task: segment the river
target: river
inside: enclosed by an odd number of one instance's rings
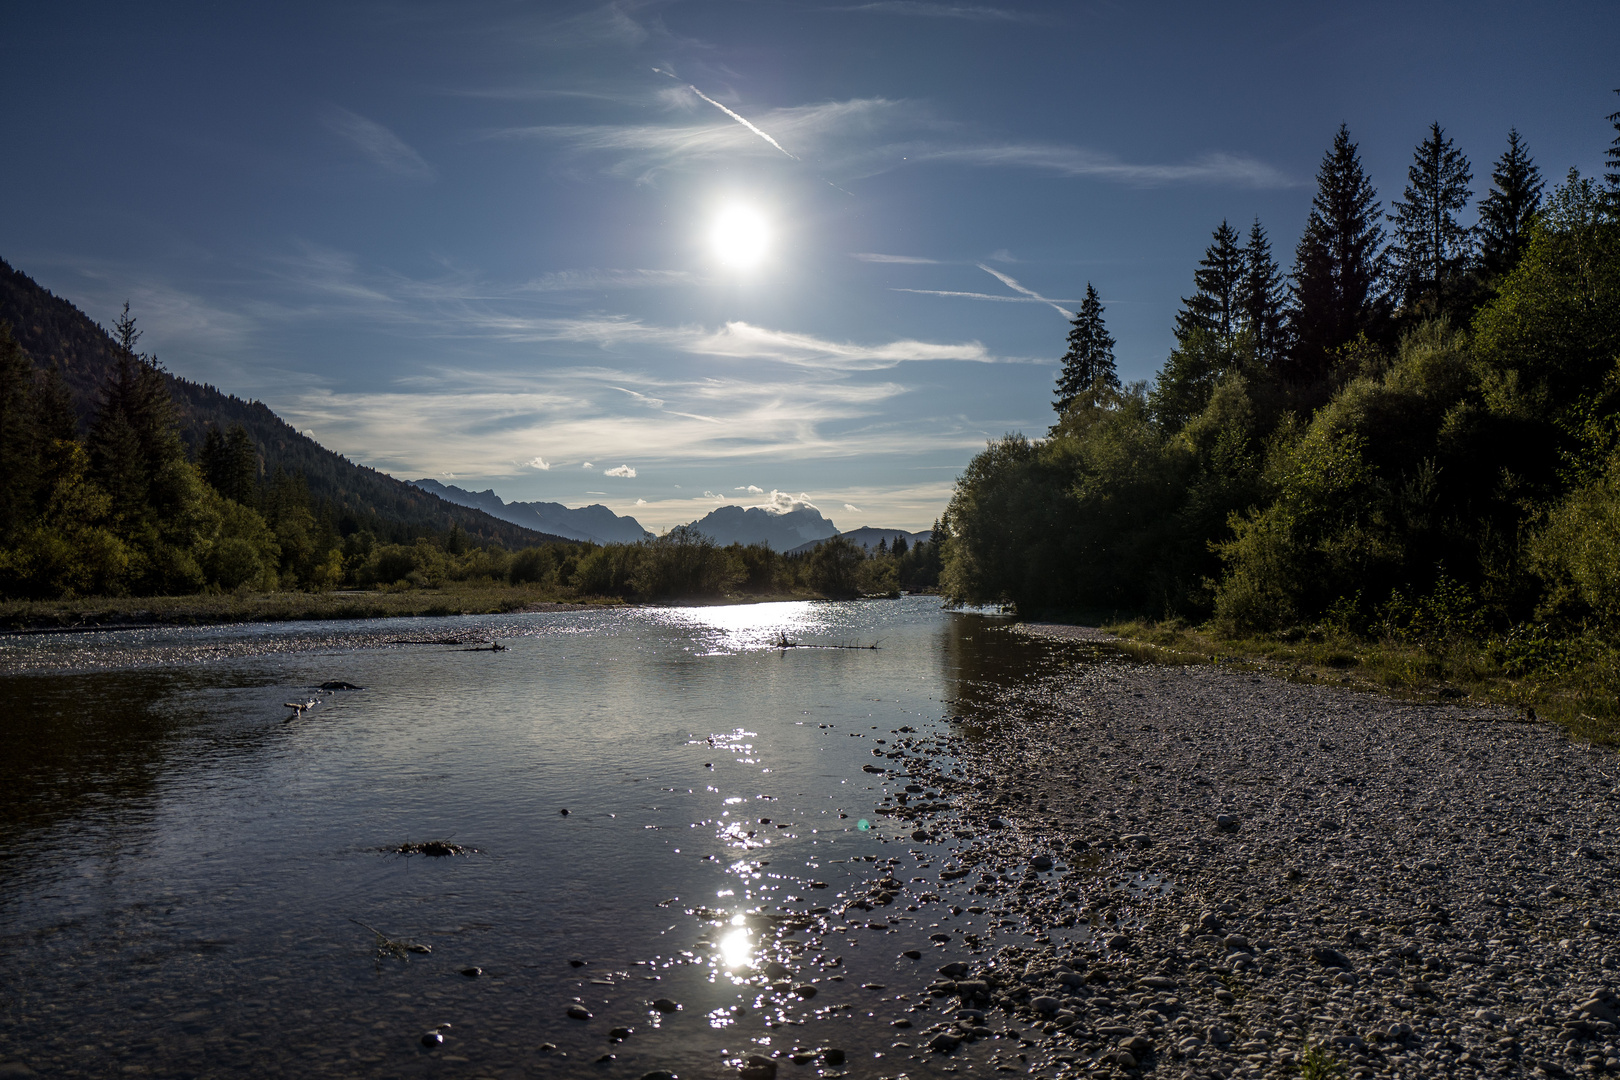
[[[0,639],[0,697],[7,747],[0,769],[0,1075],[410,1075],[724,1076],[750,1053],[774,1057],[785,1076],[865,1076],[988,1071],[989,1057],[926,1055],[894,1024],[927,1004],[918,991],[957,950],[966,912],[927,902],[848,914],[845,900],[885,867],[915,897],[950,856],[947,797],[913,782],[915,800],[939,799],[927,841],[912,840],[919,823],[881,812],[913,781],[899,752],[972,728],[974,703],[1053,660],[1053,651],[998,631],[996,616],[941,611],[936,598],[891,601],[575,611],[528,615],[133,630]],[[430,840],[467,850],[441,857],[388,850]],[[335,679],[364,689],[319,691]]]

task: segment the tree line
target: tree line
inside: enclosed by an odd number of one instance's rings
[[[1100,300],[1091,284],[1073,321],[1053,404],[1058,418],[1042,439],[1008,434],[975,457],[959,479],[942,524],[943,590],[953,602],[1014,604],[1019,610],[1099,609],[1208,622],[1225,634],[1395,634],[1426,641],[1462,635],[1520,641],[1620,636],[1620,111],[1601,182],[1572,169],[1550,191],[1522,136],[1512,129],[1476,205],[1472,164],[1437,122],[1415,149],[1403,191],[1386,212],[1348,129],[1341,126],[1321,162],[1310,212],[1285,274],[1258,219],[1243,233],[1224,220],[1215,230],[1175,322],[1175,346],[1152,382],[1121,386]]]
[[[115,353],[86,433],[80,437],[74,398],[55,366],[39,373],[4,321],[0,321],[0,598],[52,599],[120,595],[185,595],[203,592],[441,587],[452,581],[527,586],[560,598],[617,597],[629,600],[714,599],[738,595],[813,595],[841,598],[936,586],[942,566],[937,543],[882,545],[871,553],[838,536],[807,554],[789,557],[762,545],[724,547],[686,528],[638,544],[547,543],[519,549],[469,537],[459,524],[402,542],[383,539],[329,499],[312,497],[304,475],[277,468],[266,477],[263,452],[243,425],[211,425],[192,455],[180,437],[169,380],[155,356],[138,351],[140,334],[126,304],[112,331]]]

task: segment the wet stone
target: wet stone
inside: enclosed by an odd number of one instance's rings
[[[581,1005],[570,1005],[566,1011],[566,1015],[572,1019],[584,1021],[592,1019],[592,1014]]]

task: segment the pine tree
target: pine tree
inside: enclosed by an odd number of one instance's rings
[[[33,515],[34,481],[37,472],[39,435],[35,410],[33,364],[14,337],[9,323],[0,320],[0,542],[9,541]]]
[[[1068,349],[1062,360],[1062,368],[1057,381],[1057,395],[1053,408],[1061,415],[1081,395],[1096,386],[1119,388],[1113,349],[1116,341],[1107,333],[1102,316],[1104,311],[1094,287],[1088,282],[1085,296],[1068,334]]]
[[[113,331],[118,353],[102,392],[102,400],[90,433],[89,444],[93,476],[112,497],[115,511],[129,528],[142,521],[155,526],[174,520],[189,495],[183,477],[171,466],[185,460],[165,375],[155,357],[135,352],[141,335],[126,303]]]
[[[1243,252],[1239,245],[1239,234],[1223,219],[1195,273],[1195,295],[1183,300],[1183,310],[1176,315],[1176,335],[1185,342],[1196,329],[1214,334],[1223,341],[1230,341],[1237,331],[1239,323],[1238,299],[1244,272]]]
[[[1492,174],[1492,191],[1480,202],[1480,263],[1485,272],[1492,277],[1503,275],[1515,268],[1529,238],[1530,226],[1541,205],[1544,185],[1541,175],[1516,129],[1510,129],[1507,149],[1497,161]]]
[[[227,435],[221,433],[217,427],[209,427],[198,455],[198,465],[206,481],[223,496],[245,506],[252,506],[256,504],[258,467],[257,450],[244,426],[236,423]]]
[[[1256,217],[1242,253],[1243,265],[1237,300],[1239,326],[1247,333],[1255,358],[1266,368],[1274,368],[1284,349],[1284,319],[1286,295],[1285,283],[1279,267],[1273,258],[1268,236]]]
[[[1403,201],[1395,202],[1389,220],[1395,223],[1394,242],[1390,252],[1403,305],[1410,308],[1430,299],[1436,308],[1443,308],[1448,291],[1468,266],[1473,251],[1473,230],[1459,223],[1455,214],[1465,208],[1472,193],[1468,186],[1472,178],[1470,163],[1435,121],[1427,138],[1415,150]]]
[[[1607,195],[1611,214],[1620,218],[1620,110],[1610,114],[1606,118],[1615,128],[1617,133],[1606,153],[1605,164],[1605,177],[1608,187]],[[1620,89],[1615,89],[1615,93],[1620,95]]]
[[[1290,329],[1289,375],[1298,384],[1314,383],[1330,370],[1335,351],[1364,331],[1381,337],[1388,309],[1383,287],[1385,272],[1384,237],[1376,192],[1362,169],[1356,144],[1350,139],[1347,127],[1342,124],[1317,174],[1319,188],[1303,234],[1296,249]]]

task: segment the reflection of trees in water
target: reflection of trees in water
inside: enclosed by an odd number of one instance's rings
[[[1124,658],[1114,649],[1090,643],[1057,640],[1016,631],[1010,618],[953,612],[943,628],[947,701],[952,714],[969,739],[982,738],[997,722],[1007,718],[1009,709],[1018,709],[1021,718],[1029,719],[1030,699],[1026,696],[1014,703],[1009,692],[1015,689],[1027,691],[1031,684],[1077,662],[1105,662]]]
[[[221,687],[218,671],[205,676],[171,671],[0,677],[0,701],[6,702],[6,751],[0,758],[0,863],[39,853],[36,847],[47,831],[62,826],[93,829],[115,823],[119,829],[140,828],[154,817],[159,783],[186,769],[216,761],[221,750],[231,754],[255,751],[278,725],[222,725],[213,704],[236,687]]]

